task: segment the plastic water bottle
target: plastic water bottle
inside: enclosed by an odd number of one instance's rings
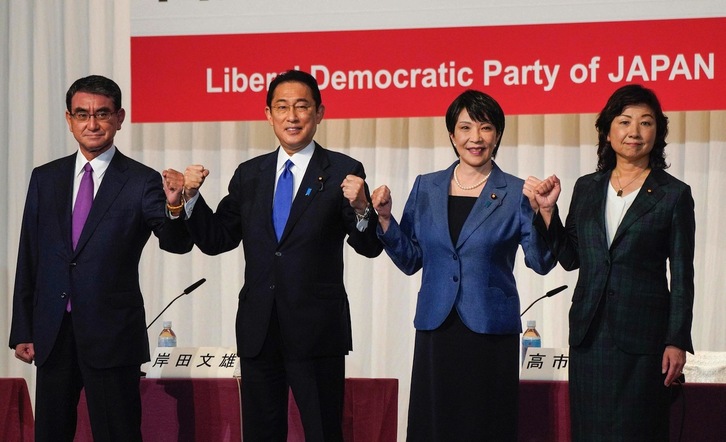
[[[163,321],[163,329],[160,334],[158,338],[158,347],[176,347],[177,343],[176,336],[172,329],[172,321]]]
[[[527,328],[522,336],[522,352],[521,356],[523,365],[525,359],[526,353],[528,348],[532,347],[539,348],[541,347],[541,337],[536,328],[536,320],[527,320]]]

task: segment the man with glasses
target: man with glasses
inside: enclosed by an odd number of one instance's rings
[[[78,145],[77,152],[36,168],[32,172],[22,222],[13,303],[13,312],[9,343],[19,360],[37,365],[35,413],[35,441],[72,441],[76,430],[77,408],[80,392],[84,387],[94,441],[141,441],[140,365],[150,359],[143,298],[140,290],[138,268],[142,250],[152,232],[158,237],[161,248],[174,253],[186,253],[193,247],[182,221],[169,219],[166,211],[181,205],[181,180],[175,185],[164,187],[159,173],[123,155],[114,145],[114,137],[125,119],[120,87],[110,79],[95,75],[76,80],[66,94],[66,122]]]
[[[199,164],[186,169],[184,183],[187,200],[185,208],[186,224],[196,245],[206,254],[214,255],[234,249],[242,242],[245,258],[245,281],[239,296],[236,326],[238,353],[240,357],[244,439],[254,441],[286,441],[288,388],[292,391],[301,415],[306,441],[342,441],[342,422],[345,368],[344,357],[352,348],[349,304],[343,281],[343,246],[345,238],[357,253],[369,257],[378,256],[383,249],[375,234],[377,218],[371,215],[370,197],[362,164],[348,156],[325,149],[312,139],[325,112],[317,82],[310,74],[299,71],[288,71],[276,77],[269,85],[265,113],[281,145],[274,152],[254,158],[239,165],[229,185],[229,194],[222,199],[214,213],[198,191],[209,171]]]

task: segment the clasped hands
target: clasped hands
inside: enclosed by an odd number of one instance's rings
[[[189,165],[183,174],[180,172],[170,168],[163,171],[162,173],[164,189],[169,205],[176,206],[182,202],[182,193],[187,200],[194,197],[198,192],[210,172],[202,165]],[[365,193],[365,181],[360,177],[351,174],[346,176],[340,186],[344,195],[349,201],[351,206],[359,215],[363,214],[368,204]]]
[[[164,190],[167,197],[168,204],[175,206],[182,203],[182,193],[186,199],[194,198],[205,179],[209,174],[209,170],[200,165],[189,165],[183,174],[171,168],[167,169],[162,172]]]
[[[551,213],[558,199],[561,192],[561,185],[560,180],[556,175],[552,175],[542,180],[530,175],[525,181],[523,188],[523,193],[528,199],[532,208],[535,212],[540,211]]]

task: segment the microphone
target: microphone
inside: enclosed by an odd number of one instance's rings
[[[190,293],[206,282],[206,278],[202,278],[185,289],[181,294],[176,297],[170,302],[167,305],[151,322],[147,327],[147,331],[160,316],[178,299],[182,296],[186,295]]]
[[[549,291],[544,295],[538,298],[534,301],[521,313],[520,317],[521,317],[535,304],[542,299],[546,297],[551,297],[563,291],[568,288],[567,284],[562,286],[558,287]]]

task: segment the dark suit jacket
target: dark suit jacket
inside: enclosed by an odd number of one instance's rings
[[[187,224],[195,244],[206,254],[214,255],[235,249],[242,240],[245,259],[244,286],[240,292],[236,324],[238,352],[241,357],[255,357],[259,352],[266,336],[273,303],[276,307],[286,352],[295,357],[328,356],[346,355],[352,348],[351,325],[347,295],[343,282],[343,240],[348,236],[347,242],[361,255],[373,258],[381,253],[382,247],[376,236],[377,218],[373,216],[365,233],[357,231],[355,213],[339,187],[346,175],[351,174],[365,178],[364,168],[361,163],[345,155],[327,150],[316,144],[315,150],[293,203],[285,231],[278,244],[272,222],[272,205],[276,172],[277,151],[254,158],[239,165],[229,184],[229,194],[221,199],[215,214],[200,195]]]
[[[692,310],[694,295],[694,266],[695,228],[694,205],[689,186],[661,170],[652,170],[617,230],[612,244],[608,249],[605,222],[605,204],[610,171],[595,173],[581,177],[576,183],[566,224],[564,228],[556,211],[547,231],[540,215],[535,220],[536,229],[544,236],[565,270],[580,269],[570,311],[570,345],[577,346],[583,341],[593,319],[602,296],[607,296],[606,318],[615,343],[622,351],[639,354],[660,354],[668,344],[693,353],[691,336]],[[670,270],[670,287],[666,274],[667,263]]]
[[[72,300],[72,319],[79,357],[92,367],[103,368],[140,364],[149,360],[149,349],[145,321],[144,303],[139,284],[138,266],[142,250],[152,231],[159,237],[161,248],[181,254],[192,249],[192,244],[182,221],[168,221],[165,211],[165,198],[159,173],[125,156],[117,150],[105,173],[75,251],[71,243],[71,231],[74,170],[76,153],[33,169],[23,217],[16,275],[10,343],[11,348],[20,343],[34,343],[35,362],[38,367],[46,361],[53,347],[65,310],[69,295]]]

